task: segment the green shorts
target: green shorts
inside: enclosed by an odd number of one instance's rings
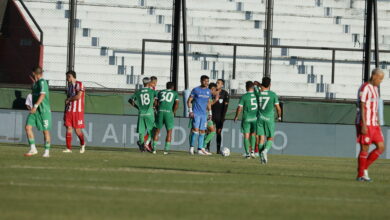
[[[275,121],[274,123],[273,119],[267,119],[263,117],[259,117],[257,121],[257,135],[259,135],[269,137],[273,137],[275,132]]]
[[[174,127],[174,116],[173,112],[163,111],[159,111],[157,115],[156,122],[156,128],[161,129],[165,124],[166,129],[169,130],[173,129]]]
[[[43,113],[35,112],[37,113],[31,114],[31,113],[28,115],[26,124],[37,128],[40,132],[41,131],[51,130],[52,125],[52,121],[51,112]]]
[[[154,113],[150,113],[152,114],[148,114],[140,115],[138,116],[137,129],[137,133],[141,133],[143,134],[150,133],[153,129],[155,126],[155,120]]]
[[[246,121],[243,120],[241,124],[241,132],[245,134],[246,133],[256,133],[256,128],[257,122],[256,120]]]
[[[215,125],[215,124],[212,120],[208,120],[207,124],[207,128],[214,127]]]

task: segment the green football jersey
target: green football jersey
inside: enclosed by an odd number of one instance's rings
[[[257,119],[258,106],[257,97],[254,92],[248,92],[242,96],[239,102],[239,106],[242,106],[243,108],[243,118],[242,116],[243,121],[252,121]]]
[[[49,95],[49,89],[47,81],[42,78],[33,84],[32,92],[32,96],[33,104],[34,104],[38,101],[39,97],[41,94],[45,94],[45,96],[43,100],[38,107],[37,111],[40,113],[44,113],[51,112],[50,106]]]
[[[260,91],[257,93],[259,106],[259,113],[262,117],[266,117],[268,119],[273,119],[275,116],[275,105],[278,104],[279,104],[278,96],[274,92],[269,90],[264,90],[266,91]]]
[[[139,114],[143,114],[148,113],[153,109],[154,101],[155,100],[157,96],[157,92],[150,88],[146,87],[136,91],[136,92],[131,98],[136,104],[138,106],[139,110]]]
[[[178,94],[176,91],[169,89],[165,90],[163,90],[158,93],[159,111],[171,112],[173,111],[173,107],[176,101],[179,100],[178,95]]]

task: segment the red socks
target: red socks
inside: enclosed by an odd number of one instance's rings
[[[366,169],[368,169],[368,168],[373,162],[379,158],[379,157],[383,152],[378,149],[376,149],[372,151],[369,155],[367,159],[366,165]]]
[[[80,145],[83,146],[85,144],[84,137],[83,133],[81,132],[82,133],[78,134],[79,142],[80,140]]]
[[[254,153],[255,151],[255,153],[259,153],[259,144],[256,144],[255,147]]]
[[[72,133],[68,133],[67,131],[66,136],[66,144],[68,149],[71,150],[72,148]]]
[[[366,168],[368,152],[360,151],[358,159],[358,177],[362,177],[364,175],[364,171]]]
[[[68,149],[71,150],[72,148],[72,133],[68,133],[67,131],[66,136],[66,144]],[[78,138],[79,138],[80,144],[81,146],[85,144],[84,136],[82,132],[79,134],[77,134]]]

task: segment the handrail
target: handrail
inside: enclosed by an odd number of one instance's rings
[[[26,5],[25,4],[23,0],[19,0],[19,1],[26,12],[29,16],[40,33],[40,44],[43,45],[43,32],[41,28],[33,16],[30,12]]]
[[[331,50],[348,51],[357,51],[355,52],[363,51],[363,49],[348,48],[328,47],[323,47],[303,46],[282,45],[272,45],[273,48],[283,48],[298,49],[319,50],[328,50],[333,51]],[[265,47],[265,45],[261,44],[255,44],[235,43],[214,42],[213,42],[191,41],[188,41],[189,44],[207,45],[226,46],[232,46],[253,47]],[[167,43],[171,43],[171,40],[150,39],[144,39],[142,40],[146,42]],[[390,53],[390,50],[379,50],[379,52]],[[180,41],[181,44],[184,41]]]
[[[365,50],[361,49],[349,48],[327,47],[300,46],[284,45],[271,45],[272,48],[284,48],[291,49],[314,50],[322,50],[331,51],[332,53],[331,64],[332,62],[331,75],[331,83],[334,84],[335,82],[335,69],[336,55],[336,51],[362,52]],[[235,79],[236,73],[236,61],[237,57],[236,53],[237,47],[266,47],[262,44],[254,44],[236,43],[214,42],[192,41],[187,41],[188,44],[206,45],[221,46],[228,46],[233,47],[233,69],[232,71],[233,79]],[[145,65],[146,42],[161,43],[171,43],[171,40],[153,39],[142,39],[142,47],[141,70],[141,75],[144,75]],[[390,53],[390,50],[379,50],[379,52],[384,53]],[[181,40],[180,43],[184,43]]]

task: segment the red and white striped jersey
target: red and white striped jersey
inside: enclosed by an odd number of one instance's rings
[[[84,113],[85,93],[85,89],[81,81],[76,81],[75,84],[69,83],[67,93],[67,97],[70,98],[76,96],[79,91],[82,91],[81,97],[80,99],[69,102],[67,109],[68,112],[75,112]]]
[[[360,87],[358,92],[357,107],[357,113],[356,124],[361,124],[362,119],[361,112],[361,103],[365,103],[364,106],[365,114],[364,116],[366,123],[367,126],[379,126],[378,121],[378,104],[379,96],[378,87],[366,82]]]

